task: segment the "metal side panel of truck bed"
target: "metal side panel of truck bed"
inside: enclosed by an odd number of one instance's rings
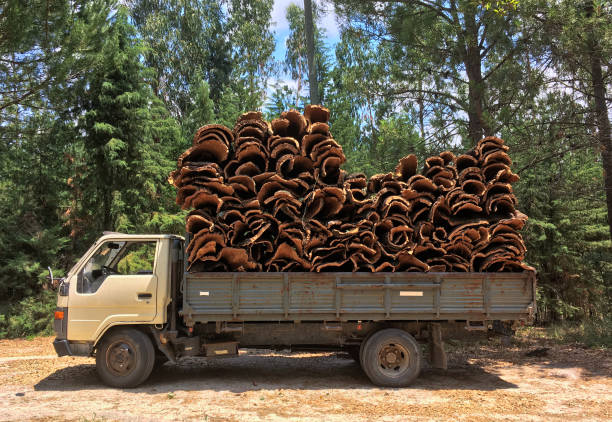
[[[317,273],[310,272],[291,273],[203,272],[199,273],[186,273],[183,279],[183,316],[188,326],[198,322],[229,321],[312,321],[451,320],[481,321],[486,320],[524,320],[530,318],[535,310],[535,276],[532,272],[516,273]]]

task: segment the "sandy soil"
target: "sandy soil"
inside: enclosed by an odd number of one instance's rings
[[[498,342],[450,346],[449,370],[445,372],[426,368],[412,387],[403,389],[383,389],[372,386],[357,364],[346,356],[331,353],[297,354],[250,351],[241,357],[211,361],[188,359],[177,365],[167,364],[155,371],[150,379],[138,389],[118,390],[105,387],[97,378],[93,358],[54,357],[50,337],[29,340],[0,340],[0,399],[4,409],[0,414],[0,420],[131,420],[266,421],[352,421],[461,420],[469,421],[514,420],[518,421],[535,420],[555,421],[612,420],[612,351],[586,349],[576,345],[545,345],[551,348],[545,357],[526,357],[525,352],[543,344],[527,343],[504,347]]]

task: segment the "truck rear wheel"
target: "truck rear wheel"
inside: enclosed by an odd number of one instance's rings
[[[420,373],[421,361],[421,350],[415,339],[408,332],[398,329],[385,329],[375,333],[367,339],[362,351],[362,369],[374,384],[385,387],[405,387],[414,381]]]
[[[98,374],[104,383],[113,387],[127,388],[136,387],[147,379],[151,373],[155,362],[155,351],[152,343],[147,335],[138,330],[130,328],[124,328],[112,332],[103,338],[96,352],[96,367]]]

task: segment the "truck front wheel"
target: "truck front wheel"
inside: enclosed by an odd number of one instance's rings
[[[148,336],[140,331],[132,328],[123,328],[105,335],[96,351],[96,368],[99,376],[105,384],[114,387],[127,388],[136,387],[149,377],[155,363],[155,351],[152,343]]]
[[[421,351],[417,342],[408,332],[398,329],[385,329],[375,333],[367,339],[362,352],[362,369],[374,384],[385,387],[405,387],[414,381],[420,373],[421,361]]]

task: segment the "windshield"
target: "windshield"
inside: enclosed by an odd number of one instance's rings
[[[77,288],[77,293],[95,293],[99,288],[108,276],[116,274],[121,275],[138,275],[153,274],[156,245],[156,241],[108,241],[100,245],[94,255],[89,258],[78,277]]]

